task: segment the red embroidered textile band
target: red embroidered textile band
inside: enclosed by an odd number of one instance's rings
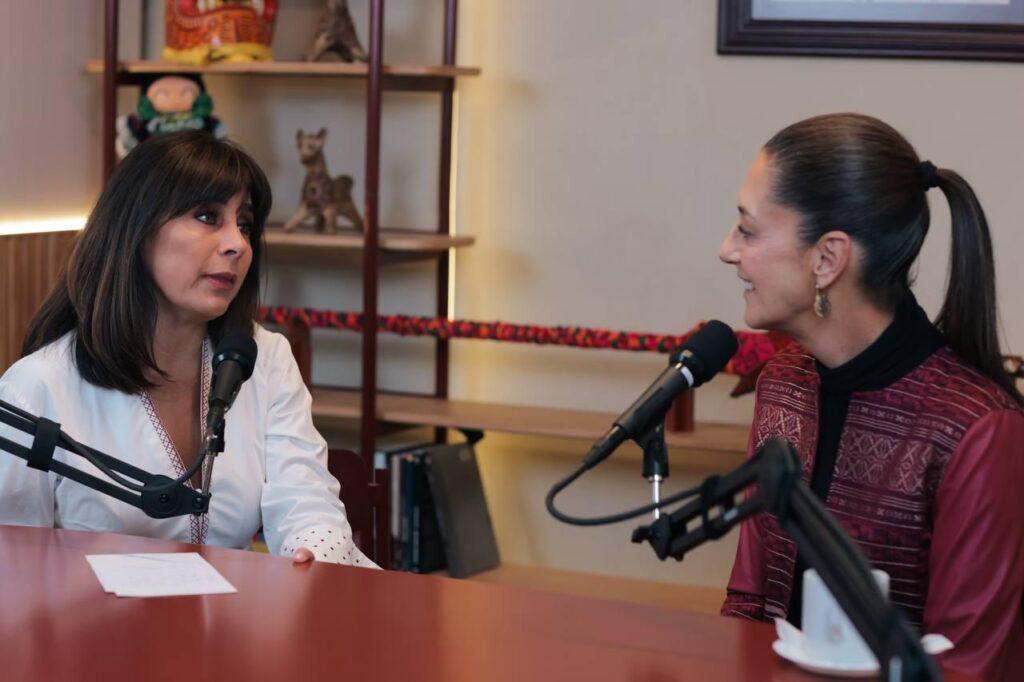
[[[381,315],[378,319],[378,330],[405,336],[431,336],[442,339],[461,338],[476,338],[500,341],[591,348],[668,353],[688,339],[704,324],[699,323],[684,334],[679,335],[633,332],[570,326],[521,325],[497,321],[484,322],[403,315]],[[775,333],[741,331],[736,333],[740,348],[726,366],[723,372],[743,377],[733,395],[752,390],[757,374],[768,359],[789,342],[787,338]],[[259,321],[283,325],[299,322],[311,328],[333,328],[341,330],[362,331],[362,313],[329,311],[306,308],[262,307]]]

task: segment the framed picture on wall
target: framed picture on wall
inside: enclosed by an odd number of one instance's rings
[[[925,58],[1024,61],[1024,0],[719,0],[718,53],[726,54],[810,55]]]

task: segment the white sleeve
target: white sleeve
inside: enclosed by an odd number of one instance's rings
[[[296,364],[286,343],[272,343],[268,349],[273,355],[269,365],[268,388],[273,394],[269,401],[265,441],[266,477],[262,492],[261,507],[265,538],[271,553],[289,556],[300,547],[308,548],[319,561],[376,567],[355,545],[343,505],[339,498],[340,484],[327,470],[327,444],[312,424],[311,397],[302,381]]]
[[[51,473],[29,468],[25,460],[6,451],[0,442],[0,524],[48,527],[53,527],[55,519],[55,507],[54,484],[56,477]],[[45,400],[29,401],[15,388],[13,376],[17,371],[13,367],[0,381],[0,399],[35,416],[39,416]],[[0,421],[0,437],[26,448],[31,448],[33,437]]]

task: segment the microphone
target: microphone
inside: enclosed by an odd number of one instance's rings
[[[224,448],[223,434],[225,415],[232,405],[243,382],[252,375],[257,355],[257,346],[252,336],[235,331],[227,334],[218,344],[212,361],[214,376],[208,400],[208,409],[205,439],[206,444],[204,457],[211,456],[203,463],[202,484],[202,495],[208,497],[214,459]]]
[[[583,470],[589,469],[605,459],[624,442],[641,436],[651,428],[662,422],[673,400],[686,390],[697,387],[709,380],[721,370],[738,349],[738,343],[733,332],[729,326],[717,320],[711,320],[671,355],[670,365],[632,405],[616,419],[611,429],[595,443],[583,461]]]
[[[208,401],[207,430],[206,434],[207,448],[211,447],[212,441],[218,437],[217,432],[222,430],[225,415],[232,405],[242,383],[250,377],[253,371],[257,355],[257,345],[252,337],[240,332],[231,332],[224,337],[217,346],[212,363],[214,375]]]

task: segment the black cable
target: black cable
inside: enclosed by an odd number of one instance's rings
[[[206,457],[206,450],[202,449],[189,469],[179,477],[156,486],[147,486],[133,483],[118,474],[92,456],[86,447],[61,432],[63,435],[61,447],[74,452],[85,458],[107,476],[121,485],[136,492],[147,490],[151,492],[158,492],[172,489],[188,481],[198,471]]]
[[[554,485],[547,495],[545,505],[550,514],[558,520],[571,525],[582,526],[592,526],[607,525],[632,519],[699,494],[702,487],[698,486],[680,491],[659,501],[631,510],[608,516],[587,518],[569,516],[556,509],[554,505],[554,499],[558,494],[582,475],[589,467],[581,466],[566,478]]]
[[[87,447],[76,441],[61,430],[58,442],[58,447],[77,454],[83,457],[110,479],[130,490],[140,492],[147,488],[143,485],[134,483],[112,470],[92,454]],[[147,489],[153,492],[158,492],[175,488],[191,478],[203,463],[206,453],[204,448],[200,453],[190,468],[178,478]],[[0,400],[0,409],[4,409],[25,420],[34,426],[38,423],[38,418],[5,401]],[[15,427],[27,433],[30,433],[23,428]]]

